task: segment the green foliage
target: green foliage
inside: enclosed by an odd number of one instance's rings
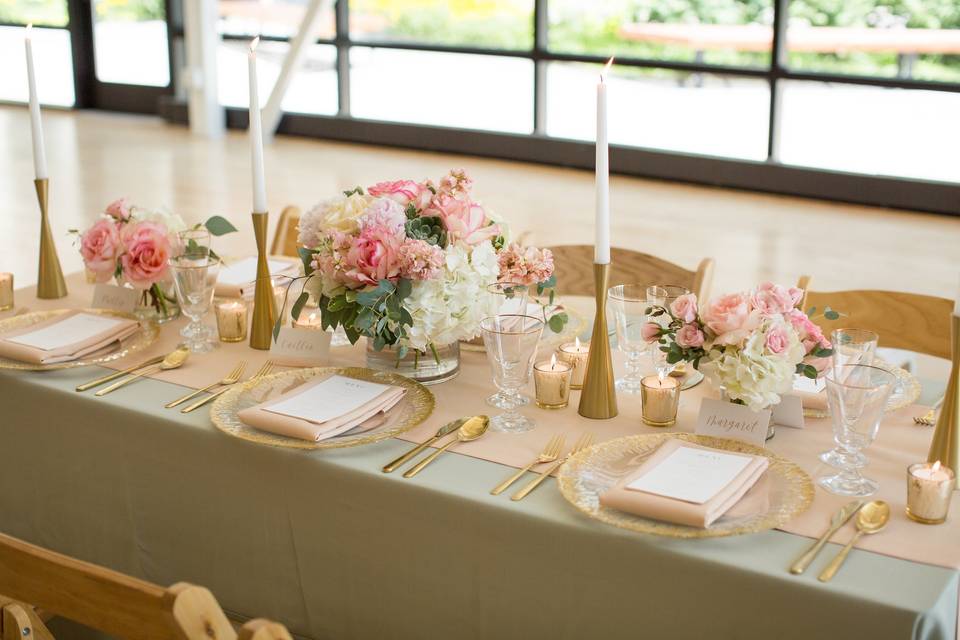
[[[214,215],[207,220],[204,225],[211,235],[218,237],[231,233],[237,232],[237,229],[230,221],[223,217],[218,215]]]
[[[447,235],[442,221],[440,217],[417,217],[408,220],[405,224],[405,232],[407,237],[425,241],[430,244],[445,248],[447,244]]]
[[[411,294],[412,284],[409,280],[401,279],[395,284],[387,280],[381,280],[375,288],[357,292],[348,291],[332,297],[322,296],[319,303],[321,314],[321,325],[324,330],[342,326],[349,340],[355,344],[361,335],[372,338],[374,348],[379,351],[385,347],[395,345],[407,335],[406,331],[413,323],[413,319],[409,312],[403,305],[403,301]],[[300,312],[294,304],[294,311]]]

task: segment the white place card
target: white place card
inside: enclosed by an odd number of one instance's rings
[[[226,285],[239,286],[256,281],[257,257],[247,257],[222,268],[218,275],[218,282]],[[293,268],[296,263],[291,261],[275,260],[268,259],[268,268],[271,276],[275,276]]]
[[[771,415],[769,410],[755,412],[745,406],[715,399],[703,399],[697,421],[695,433],[701,435],[738,439],[761,447],[765,445],[767,431]]]
[[[792,428],[804,428],[804,422],[803,401],[800,396],[791,394],[785,394],[781,396],[781,402],[773,406],[772,411],[771,420],[774,424]]]
[[[320,424],[352,412],[372,402],[392,388],[388,385],[378,384],[337,375],[335,375],[318,384],[314,385],[300,393],[263,407],[263,410]]]
[[[732,482],[750,462],[751,457],[719,451],[682,446],[674,451],[648,472],[627,485],[628,489],[649,493],[697,504],[703,504],[715,496]]]
[[[96,284],[94,290],[91,308],[108,309],[120,312],[131,313],[135,310],[142,292],[136,289],[107,284]]]
[[[317,329],[305,328],[281,327],[278,336],[271,344],[270,353],[271,360],[278,364],[286,366],[321,366],[327,364],[330,346],[331,336],[329,332]]]
[[[126,320],[104,316],[83,313],[79,313],[40,329],[13,337],[6,338],[7,341],[42,350],[48,351],[72,345],[81,342],[110,329]]]

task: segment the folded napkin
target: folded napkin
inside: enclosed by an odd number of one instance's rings
[[[318,441],[348,433],[355,434],[378,427],[386,420],[385,414],[401,400],[405,393],[405,388],[366,382],[336,375],[305,384],[277,397],[238,412],[240,420],[250,426],[279,435],[312,441]]]
[[[767,457],[716,450],[677,439],[668,439],[636,470],[600,496],[600,505],[641,516],[688,526],[706,528],[734,507],[757,482],[769,465]],[[697,456],[697,452],[715,453],[722,457],[724,466],[732,474],[717,488],[714,484],[725,475],[707,461],[707,466],[697,466],[700,461],[694,459],[688,468],[681,466],[683,487],[677,486],[658,493],[630,487],[653,479],[652,473],[665,461],[672,465],[683,456],[685,460]],[[674,496],[687,493],[685,500]]]
[[[255,288],[257,257],[247,257],[222,267],[219,272],[214,294],[219,297],[251,297]],[[299,272],[299,262],[290,259],[274,258],[268,258],[268,267],[271,277],[284,276],[295,277]]]
[[[0,335],[0,356],[33,364],[53,364],[72,361],[98,351],[135,333],[139,327],[137,320],[73,311],[31,326]]]

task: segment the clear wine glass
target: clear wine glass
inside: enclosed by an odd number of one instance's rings
[[[515,283],[494,283],[486,286],[484,304],[485,313],[489,316],[506,315],[526,315],[529,298],[529,287],[523,284]],[[519,401],[519,406],[528,405],[532,399],[528,396],[519,392],[516,397],[508,398],[504,391],[500,390],[486,399],[488,405],[501,409],[506,409]]]
[[[177,255],[197,259],[204,259],[210,256],[211,235],[208,229],[202,226],[184,229],[177,234],[178,244]]]
[[[659,306],[667,308],[679,297],[690,293],[689,289],[678,285],[652,285],[646,288],[647,306]],[[664,378],[672,372],[677,365],[676,363],[672,364],[667,362],[667,354],[661,350],[659,344],[654,344],[651,349],[651,354],[655,370],[660,378]],[[656,317],[651,317],[650,321],[658,324],[665,328],[671,320],[667,314]]]
[[[608,304],[614,319],[617,338],[617,347],[625,355],[626,375],[616,381],[616,390],[631,394],[641,393],[642,368],[641,359],[651,346],[642,338],[642,327],[647,321],[646,310],[649,306],[646,286],[637,284],[616,285],[608,290]]]
[[[184,255],[168,260],[173,277],[177,298],[183,313],[189,317],[191,321],[181,332],[185,340],[185,345],[193,352],[206,352],[216,348],[217,343],[211,340],[212,331],[202,323],[203,317],[209,312],[212,302],[220,264],[220,259],[207,257],[201,258]]]
[[[864,365],[869,366],[873,364],[879,337],[877,333],[868,330],[852,328],[835,329],[831,334],[831,339],[833,351],[832,360],[832,366],[836,372],[838,366],[841,373],[845,370],[841,369],[848,365]],[[821,461],[836,467],[840,466],[843,453],[838,446],[820,454]]]
[[[894,374],[878,367],[856,364],[835,366],[826,379],[826,390],[833,424],[834,440],[840,452],[838,473],[818,478],[819,485],[832,493],[845,496],[862,497],[871,495],[878,490],[880,484],[861,475],[861,469],[866,466],[867,460],[862,452],[875,440],[885,408],[896,381]]]
[[[490,316],[481,321],[481,330],[486,351],[491,367],[495,386],[503,392],[507,402],[503,413],[491,418],[491,428],[497,431],[512,433],[526,432],[534,428],[534,421],[518,413],[517,409],[522,405],[518,397],[520,391],[529,381],[538,344],[544,325],[543,321],[531,316],[510,314],[506,315]]]

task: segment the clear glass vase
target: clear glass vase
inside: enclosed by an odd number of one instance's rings
[[[133,314],[140,320],[159,324],[163,324],[179,317],[180,310],[171,284],[154,284],[152,287],[142,292]]]
[[[460,351],[458,342],[449,345],[436,347],[436,354],[433,350],[419,351],[410,348],[403,358],[400,358],[398,349],[394,347],[385,347],[379,351],[374,349],[373,340],[368,338],[367,343],[366,356],[367,368],[400,374],[426,385],[437,384],[451,379],[458,375],[460,368]]]

